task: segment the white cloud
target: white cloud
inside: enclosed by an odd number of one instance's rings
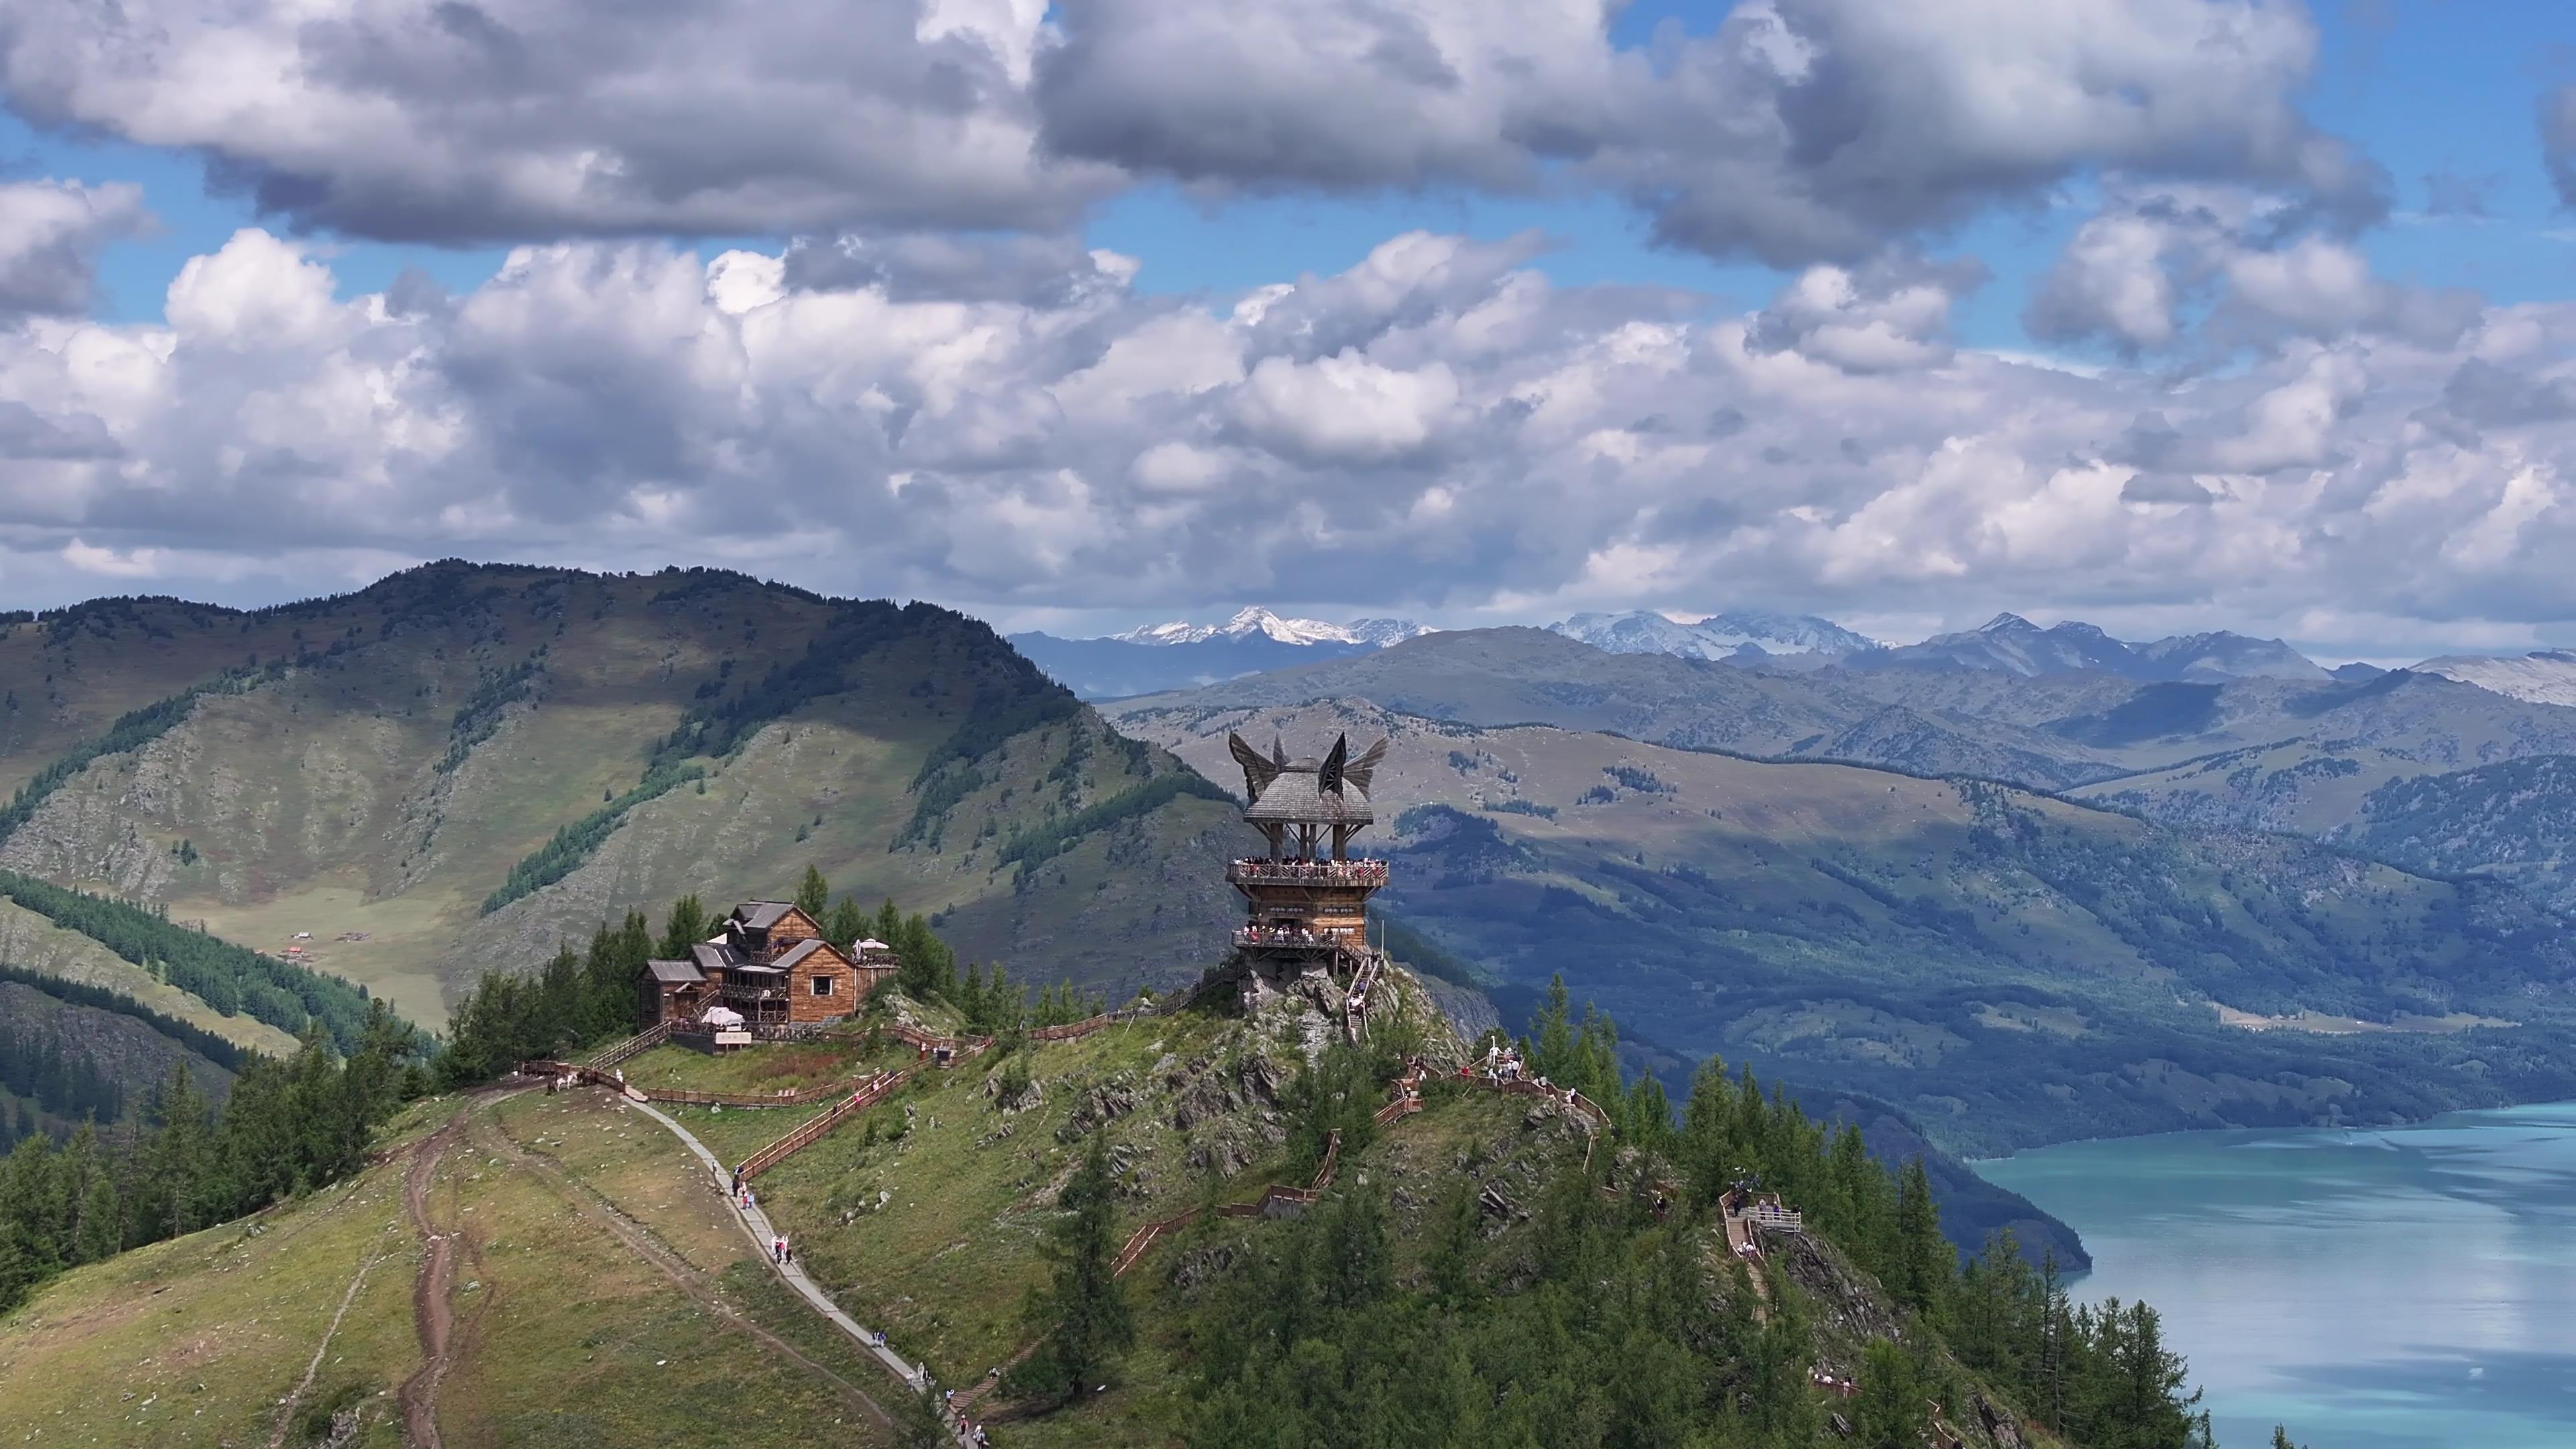
[[[1562,287],[1454,238],[1409,238],[1349,273],[1258,288],[1259,301],[1154,297],[1109,279],[1021,296],[925,297],[917,281],[799,289],[778,250],[738,249],[710,262],[665,246],[587,243],[521,249],[484,286],[429,307],[338,297],[324,260],[256,230],[189,264],[156,323],[37,319],[0,334],[0,574],[21,602],[48,602],[147,574],[155,590],[269,597],[330,587],[400,560],[453,553],[630,568],[684,560],[751,566],[830,590],[934,598],[976,608],[1163,610],[1295,584],[1300,597],[1466,618],[1691,600],[1770,599],[1871,618],[1953,616],[2009,605],[2075,617],[2110,609],[2227,619],[2557,619],[2576,616],[2576,490],[2576,385],[2559,360],[2576,346],[2576,306],[2491,307],[2448,344],[2389,330],[2369,308],[2331,341],[2287,340],[2185,381],[2129,366],[2050,369],[1940,342],[1949,289],[1925,276],[1858,268],[1811,274],[1760,313],[1704,317],[1638,290]],[[2332,266],[2273,280],[2319,308],[2342,297]]]
[[[93,298],[98,252],[110,242],[139,234],[149,223],[139,188],[122,182],[90,187],[74,181],[0,182],[0,321],[27,314],[76,314],[87,309]]]

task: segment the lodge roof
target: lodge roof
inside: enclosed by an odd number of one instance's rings
[[[702,972],[713,973],[735,968],[742,964],[743,958],[731,945],[720,942],[704,942],[691,945],[691,957]]]
[[[747,929],[764,931],[773,926],[789,912],[799,909],[792,902],[772,901],[744,902],[735,908],[731,918]]]
[[[646,968],[656,981],[668,984],[686,984],[702,982],[705,978],[697,966],[687,961],[652,959],[646,962]]]
[[[841,954],[820,938],[808,938],[795,944],[776,958],[774,965],[781,969],[794,967],[819,951],[830,951],[837,960]]]

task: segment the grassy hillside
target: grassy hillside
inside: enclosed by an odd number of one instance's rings
[[[0,897],[0,962],[21,969],[111,991],[145,1008],[223,1037],[238,1047],[283,1057],[295,1050],[295,1038],[276,1027],[244,1014],[225,1015],[212,1010],[201,999],[164,981],[145,968],[124,960],[94,939],[56,925],[48,919]]]
[[[423,1103],[397,1130],[390,1160],[345,1184],[262,1215],[128,1253],[58,1278],[0,1327],[0,1422],[31,1428],[42,1441],[144,1446],[282,1444],[403,1445],[404,1392],[425,1363],[416,1313],[430,1233],[449,1235],[452,1267],[435,1299],[450,1322],[445,1370],[428,1402],[444,1444],[876,1445],[888,1442],[862,1397],[886,1382],[787,1301],[666,1134],[591,1097],[525,1097]],[[99,1364],[117,1364],[116,1392],[102,1392]],[[406,1179],[418,1183],[417,1216],[406,1209]]]
[[[1840,766],[1764,763],[1537,726],[1483,731],[1344,704],[1201,716],[1158,737],[1214,770],[1228,725],[1257,733],[1388,729],[1397,739],[1375,794],[1405,811],[1373,849],[1394,849],[1395,878],[1383,900],[1412,926],[1527,989],[1555,974],[1684,1057],[1714,1051],[1791,1080],[1867,1093],[1903,1107],[1941,1144],[1973,1153],[2056,1139],[2227,1124],[2376,1121],[2576,1089],[2568,1034],[2576,966],[2559,923],[2510,892],[2429,879],[2276,836],[2187,834],[2023,791]],[[2241,1020],[2323,1011],[2380,1028],[2332,1038],[2222,1027],[2221,1006]],[[2522,1023],[2518,1028],[2461,1030],[2473,1017]]]
[[[2134,1406],[2111,1394],[2135,1339],[2048,1296],[2024,1266],[1955,1276],[1916,1177],[1896,1182],[1790,1109],[1705,1081],[1677,1128],[1656,1118],[1610,1135],[1561,1103],[1471,1089],[1444,1074],[1464,1053],[1402,972],[1377,993],[1368,1049],[1325,1046],[1328,1025],[1294,998],[1247,1019],[1211,1002],[1068,1042],[1028,1044],[921,1074],[758,1182],[763,1206],[797,1246],[800,1263],[856,1321],[968,1393],[1004,1447],[1549,1442],[1581,1447],[1718,1441],[1820,1446],[1847,1438],[1836,1413],[1883,1442],[1914,1443],[1937,1413],[1944,1434],[1981,1449],[2131,1442],[2118,1436],[2150,1420],[2167,1443],[2182,1411],[2160,1387]],[[87,1265],[46,1283],[0,1330],[0,1423],[34,1426],[43,1443],[385,1445],[876,1444],[893,1442],[877,1405],[902,1411],[884,1371],[786,1297],[701,1169],[650,1119],[594,1089],[554,1096],[518,1089],[416,1103],[384,1136],[379,1166],[252,1218]],[[1042,1340],[1075,1262],[1101,1263],[1137,1226],[1315,1174],[1327,1127],[1340,1131],[1327,1184],[1300,1214],[1213,1214],[1169,1234],[1115,1282],[1133,1340],[1111,1349],[1069,1397],[1019,1351]],[[1736,1167],[1757,1169],[1807,1214],[1808,1232],[1759,1234],[1758,1262],[1732,1252],[1713,1202]],[[2053,1332],[2070,1386],[2064,1438],[2015,1401],[2035,1403],[2029,1348]],[[1418,1112],[1378,1123],[1399,1048],[1432,1061]],[[688,1070],[742,1075],[773,1049],[783,1076],[855,1045],[764,1049]],[[799,1111],[725,1114],[786,1131]],[[1818,1388],[1813,1375],[1861,1381],[1856,1399]],[[90,1369],[119,1365],[118,1393],[101,1393]]]
[[[1155,864],[1207,842],[1223,811],[1204,799],[1158,796],[1130,811],[1100,810],[1178,768],[1168,757],[1124,744],[977,623],[932,607],[838,601],[703,570],[635,577],[442,563],[395,576],[358,594],[245,615],[151,600],[103,602],[0,638],[45,682],[43,717],[0,739],[0,769],[54,782],[0,845],[0,867],[136,901],[270,953],[290,947],[430,1024],[482,969],[527,964],[635,903],[657,907],[686,890],[719,902],[787,891],[809,863],[867,902],[891,894],[908,910],[935,910],[970,957],[1006,959],[1022,978],[1169,983],[1205,964],[1211,886]],[[1090,824],[1043,862],[1002,858],[1004,847],[1083,817]],[[259,670],[229,687],[149,708],[256,656]],[[109,728],[139,709],[155,728]]]

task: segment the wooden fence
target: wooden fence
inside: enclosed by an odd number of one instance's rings
[[[667,1040],[674,1024],[666,1021],[610,1045],[586,1059],[581,1065],[600,1071],[613,1069],[624,1061]]]
[[[1300,1210],[1315,1203],[1330,1186],[1336,1175],[1341,1136],[1337,1129],[1329,1134],[1326,1154],[1309,1186],[1299,1188],[1272,1183],[1256,1201],[1225,1204],[1213,1209],[1219,1217],[1281,1216],[1286,1208]],[[1194,1208],[1138,1228],[1122,1248],[1114,1263],[1113,1276],[1122,1276],[1134,1266],[1156,1242],[1195,1221],[1203,1210]]]
[[[801,1125],[789,1133],[755,1152],[741,1167],[741,1175],[746,1180],[756,1177],[825,1135],[841,1122],[883,1101],[911,1076],[911,1070],[883,1074],[833,1108]]]

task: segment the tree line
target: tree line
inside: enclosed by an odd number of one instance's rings
[[[373,1015],[365,989],[200,931],[174,924],[161,913],[111,898],[63,888],[16,872],[0,871],[0,896],[99,943],[123,959],[196,996],[222,1015],[245,1014],[300,1037],[309,1024],[318,1024],[343,1053],[355,1052]]]
[[[181,1063],[154,1085],[140,1112],[106,1128],[87,1121],[60,1143],[42,1132],[25,1137],[0,1162],[0,1312],[9,1311],[56,1273],[130,1248],[201,1229],[337,1181],[361,1168],[375,1129],[428,1084],[415,1064],[416,1032],[378,1002],[367,1015],[356,1049],[344,1056],[323,1032],[310,1030],[291,1059],[248,1054],[221,1105],[213,1102]]]
[[[1939,1415],[1956,1423],[1976,1392],[2017,1407],[2084,1449],[2213,1449],[2209,1422],[2147,1304],[2072,1304],[2053,1263],[2027,1264],[2006,1234],[1962,1270],[1918,1161],[1892,1174],[1868,1156],[1857,1129],[1813,1122],[1783,1093],[1709,1060],[1676,1115],[1643,1083],[1622,1089],[1611,1021],[1594,1011],[1574,1020],[1559,984],[1518,1044],[1533,1071],[1581,1090],[1618,1118],[1618,1140],[1645,1153],[1598,1152],[1561,1166],[1519,1213],[1526,1228],[1501,1235],[1480,1203],[1481,1149],[1469,1148],[1468,1171],[1427,1207],[1416,1242],[1399,1247],[1389,1185],[1352,1175],[1301,1219],[1257,1232],[1210,1286],[1188,1292],[1171,1334],[1193,1389],[1185,1440],[1208,1449],[1346,1443],[1517,1449],[1809,1449],[1825,1434],[1828,1404],[1810,1378],[1834,1335],[1779,1260],[1711,1259],[1706,1228],[1720,1195],[1737,1186],[1781,1191],[1812,1233],[1877,1280],[1898,1309],[1904,1333],[1860,1348],[1856,1396],[1833,1405],[1855,1449],[1920,1449]],[[1107,1270],[1119,1246],[1104,1139],[1097,1135],[1045,1236],[1052,1273],[1028,1310],[1045,1335],[1041,1350],[1011,1376],[1013,1392],[1076,1397],[1073,1386],[1106,1382],[1138,1332],[1119,1283]],[[1364,1148],[1406,1043],[1330,1046],[1285,1092],[1291,1176],[1309,1170],[1329,1132],[1341,1131],[1344,1156]],[[1465,1089],[1437,1076],[1423,1085],[1435,1097]],[[1681,1200],[1659,1205],[1667,1173]]]

